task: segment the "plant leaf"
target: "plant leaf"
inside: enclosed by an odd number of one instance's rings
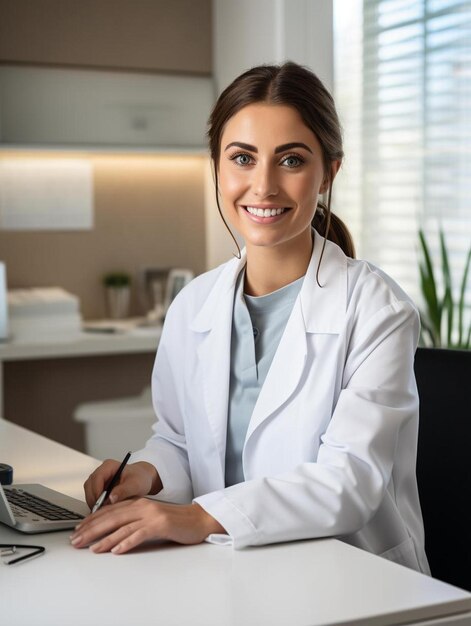
[[[438,299],[437,294],[436,283],[430,254],[423,230],[419,228],[419,238],[421,246],[423,261],[419,266],[421,282],[421,287],[425,302],[430,326],[434,337],[434,346],[440,345],[441,329],[442,306]]]
[[[440,229],[439,234],[441,255],[443,279],[444,279],[444,286],[443,307],[447,313],[447,347],[451,347],[452,342],[453,320],[454,305],[453,300],[452,283],[445,237],[442,229]]]
[[[433,308],[433,281],[427,276],[426,271],[423,267],[420,267],[421,283],[421,287],[426,303],[426,312],[422,317],[428,321],[425,325],[431,334],[433,346],[438,347],[440,344],[440,327],[441,311]]]
[[[458,304],[458,345],[470,349],[470,336],[469,332],[467,340],[463,335],[463,322],[464,312],[466,304],[465,299],[467,282],[469,269],[471,261],[471,247],[470,247],[465,265],[460,291],[460,296]],[[470,327],[470,333],[471,331],[471,325]]]
[[[423,347],[428,347],[429,343],[425,340],[428,335],[429,341],[432,347],[436,347],[436,342],[434,334],[425,317],[422,312],[420,312],[421,330],[420,335],[421,343]]]

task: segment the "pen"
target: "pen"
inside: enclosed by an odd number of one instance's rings
[[[122,462],[118,469],[104,490],[99,497],[92,509],[92,514],[99,510],[110,493],[119,480],[122,472],[128,461],[131,455],[131,452],[128,452]]]

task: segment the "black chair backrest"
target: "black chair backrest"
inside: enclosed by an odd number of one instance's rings
[[[425,547],[433,577],[471,591],[471,351],[462,351],[418,348],[415,358],[415,370],[420,400],[420,412],[417,469],[418,486],[425,528]]]

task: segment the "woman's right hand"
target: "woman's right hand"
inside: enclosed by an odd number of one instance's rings
[[[135,462],[127,465],[122,472],[119,483],[112,490],[108,500],[113,504],[131,497],[139,496],[154,495],[162,489],[162,484],[156,469],[152,464],[145,462]],[[92,473],[84,484],[85,495],[88,506],[92,508],[101,494],[120,466],[120,461],[114,460],[106,460]]]

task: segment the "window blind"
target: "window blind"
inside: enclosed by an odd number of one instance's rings
[[[345,159],[334,186],[333,209],[346,221],[354,237],[359,257],[368,259],[386,271],[420,304],[420,294],[417,258],[419,226],[424,229],[435,260],[439,264],[438,230],[443,227],[450,252],[450,262],[455,294],[458,295],[466,254],[471,242],[471,0],[334,0],[335,81],[334,93],[344,131]]]

